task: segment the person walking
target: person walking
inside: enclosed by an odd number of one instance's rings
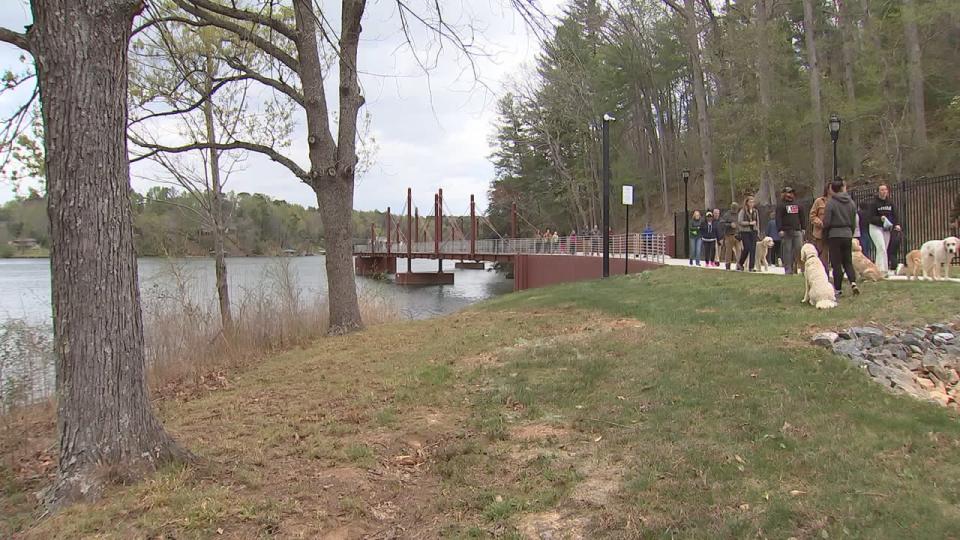
[[[714,219],[713,213],[708,211],[706,214],[705,219],[701,224],[699,237],[702,242],[703,252],[703,258],[707,267],[719,266],[715,259],[716,248],[719,236],[719,228]]]
[[[852,240],[855,231],[857,218],[857,207],[847,191],[844,182],[840,177],[836,177],[830,184],[831,196],[826,205],[822,220],[823,233],[830,251],[830,259],[833,269],[833,282],[836,296],[841,297],[843,276],[845,272],[854,295],[858,295],[859,291],[856,281],[856,275],[852,260]]]
[[[782,189],[782,200],[778,206],[776,215],[778,235],[781,240],[781,256],[786,274],[796,274],[795,259],[803,242],[803,232],[805,228],[804,215],[802,207],[796,200],[795,190],[789,186]]]
[[[723,231],[723,241],[721,259],[728,271],[731,267],[731,264],[736,263],[740,254],[740,249],[738,237],[738,222],[739,206],[736,202],[732,202],[729,211],[724,213],[721,219]]]
[[[719,208],[715,208],[713,211],[714,223],[717,229],[718,237],[717,236],[716,248],[713,263],[718,263],[713,266],[719,266],[720,259],[720,255],[722,248],[724,231],[723,230],[723,224],[720,223],[721,215]]]
[[[780,250],[781,242],[777,227],[776,216],[775,211],[770,211],[768,215],[768,220],[765,229],[765,236],[770,237],[774,243],[774,247],[768,250],[768,261],[771,266],[775,267],[780,254]]]
[[[578,248],[577,239],[577,234],[576,229],[572,229],[569,236],[567,240],[568,244],[569,253],[576,256]]]
[[[701,260],[701,256],[702,240],[700,236],[700,229],[703,222],[700,211],[696,209],[693,213],[692,218],[689,224],[689,243],[690,247],[689,260],[689,265],[693,265],[695,260],[697,266],[700,266]]]
[[[742,253],[739,258],[737,266],[737,271],[744,271],[744,263],[749,259],[749,264],[748,271],[752,272],[756,271],[756,246],[760,220],[754,197],[749,196],[745,199],[743,207],[738,214],[738,229],[741,242],[743,246]]]
[[[901,228],[897,210],[890,197],[889,187],[885,184],[879,184],[877,194],[868,206],[867,217],[869,225],[869,234],[875,249],[875,264],[880,272],[889,274],[891,263],[896,263]]]
[[[831,187],[828,183],[824,188],[822,196],[817,198],[813,203],[809,215],[809,222],[812,230],[811,233],[813,243],[817,250],[825,271],[829,274],[830,270],[829,255],[826,238],[823,232],[823,217],[826,205],[831,195]]]

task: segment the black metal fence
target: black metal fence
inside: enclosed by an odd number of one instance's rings
[[[897,256],[898,262],[905,262],[905,257],[908,252],[919,247],[926,241],[960,234],[951,219],[958,210],[955,206],[960,203],[960,173],[935,177],[924,177],[904,181],[890,185],[891,198],[899,213],[903,234]],[[849,193],[862,211],[868,205],[877,191],[878,184],[870,184],[851,189]],[[674,229],[677,240],[677,258],[687,258],[686,244],[684,240],[685,222],[683,211],[674,214]],[[862,222],[861,230],[865,251],[872,257],[872,247],[868,241],[867,224]],[[776,207],[759,206],[761,221],[765,226],[768,218],[768,213]],[[800,204],[808,211],[812,203],[812,198],[807,197],[799,200]],[[953,262],[960,265],[960,257]]]
[[[924,177],[904,181],[890,185],[891,199],[899,214],[903,235],[897,256],[898,262],[905,262],[905,256],[910,251],[918,248],[928,240],[941,239],[958,233],[951,221],[956,204],[960,201],[960,174],[935,177]],[[861,209],[867,207],[877,191],[877,185],[868,185],[851,189],[850,194]],[[861,235],[866,236],[867,225],[861,222]],[[871,253],[869,245],[864,247]]]

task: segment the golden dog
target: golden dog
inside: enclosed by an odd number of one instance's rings
[[[755,258],[755,264],[754,269],[758,271],[763,271],[769,268],[768,255],[769,250],[774,246],[774,242],[772,238],[767,235],[756,243]]]
[[[852,261],[857,275],[862,276],[866,279],[877,282],[885,279],[885,276],[879,270],[874,263],[867,258],[863,253],[862,247],[857,239],[852,239]]]
[[[802,303],[809,303],[819,309],[829,309],[837,306],[835,291],[829,281],[825,270],[819,258],[816,247],[812,244],[806,242],[800,251],[800,256],[804,270],[805,291]]]
[[[906,256],[906,265],[900,265],[897,271],[897,275],[904,276],[908,276],[908,279],[913,280],[918,279],[922,271],[922,258],[921,251],[918,249],[909,252]]]

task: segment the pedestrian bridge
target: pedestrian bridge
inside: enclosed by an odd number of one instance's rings
[[[512,219],[512,235],[504,237],[484,218],[475,214],[474,196],[470,197],[469,224],[465,226],[462,218],[443,215],[442,190],[434,196],[434,214],[421,220],[418,209],[411,211],[411,194],[408,188],[405,222],[402,215],[395,220],[388,207],[378,235],[378,224],[371,224],[370,238],[354,240],[355,269],[358,275],[381,275],[396,274],[396,283],[403,285],[453,284],[453,274],[443,271],[442,260],[455,260],[458,268],[483,269],[487,262],[512,265],[515,291],[565,282],[603,277],[603,235],[516,238],[517,221],[522,218],[514,209]],[[610,275],[638,272],[664,265],[668,252],[668,237],[660,234],[622,233],[609,235]],[[412,272],[410,260],[419,258],[438,260],[438,272]],[[397,259],[407,260],[407,272],[398,272]],[[539,228],[526,223],[539,234]]]

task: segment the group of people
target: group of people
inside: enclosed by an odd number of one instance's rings
[[[702,214],[699,210],[694,212],[689,224],[689,265],[719,266],[722,262],[729,270],[734,264],[738,271],[757,271],[756,247],[759,240],[770,236],[774,245],[767,251],[768,263],[774,267],[780,259],[786,274],[796,274],[800,249],[806,240],[816,246],[821,262],[829,275],[832,269],[834,289],[840,294],[843,278],[846,274],[854,293],[859,293],[852,261],[852,240],[861,238],[861,219],[868,224],[867,232],[875,254],[875,264],[881,272],[889,274],[894,268],[903,232],[897,209],[891,200],[889,186],[881,183],[875,197],[861,209],[853,201],[842,178],[837,177],[825,187],[822,196],[816,199],[808,213],[796,197],[795,189],[784,187],[776,210],[769,213],[766,223],[761,227],[761,219],[753,197],[747,197],[741,206],[734,202],[726,212],[715,209]]]

